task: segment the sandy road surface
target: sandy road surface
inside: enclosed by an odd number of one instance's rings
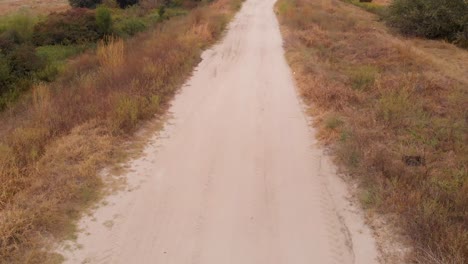
[[[274,0],[248,0],[229,27],[228,33],[221,42],[203,55],[203,60],[175,100],[170,110],[173,117],[162,133],[155,136],[142,157],[130,163],[131,169],[127,176],[132,189],[107,198],[108,205],[98,208],[94,215],[81,220],[83,231],[77,239],[78,247],[73,250],[61,249],[69,263],[92,263],[225,264],[376,263],[376,253],[374,242],[359,213],[346,199],[346,188],[333,172],[333,168],[316,145],[296,93],[291,73],[283,56],[282,42],[278,26],[273,10]]]

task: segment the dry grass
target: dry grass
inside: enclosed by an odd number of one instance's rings
[[[162,113],[169,100],[200,59],[201,51],[220,37],[224,26],[240,5],[240,0],[219,0],[194,10],[184,17],[174,18],[158,25],[155,29],[127,41],[109,39],[99,44],[96,53],[86,53],[76,58],[59,79],[50,85],[40,85],[27,94],[14,106],[0,114],[2,125],[0,129],[0,200],[0,263],[53,263],[62,260],[59,255],[47,253],[47,241],[61,238],[74,232],[74,222],[85,207],[94,201],[99,195],[102,184],[98,171],[112,160],[120,150],[116,148],[138,128],[141,121]]]
[[[22,9],[29,10],[37,14],[45,14],[55,12],[63,11],[70,8],[67,0],[0,0],[0,15],[4,15],[8,14],[13,13]]]
[[[338,161],[348,173],[359,179],[362,189],[361,199],[364,206],[385,214],[398,215],[398,222],[413,243],[412,261],[420,263],[468,263],[468,111],[468,52],[446,43],[413,39],[403,39],[390,33],[373,15],[341,1],[315,0],[280,0],[277,5],[278,14],[282,27],[288,59],[294,71],[301,92],[306,101],[312,106],[321,139],[333,149]]]
[[[106,39],[99,41],[96,54],[97,54],[98,59],[101,66],[101,70],[106,69],[110,70],[115,69],[121,67],[125,60],[124,53],[124,40],[113,37],[107,37]]]

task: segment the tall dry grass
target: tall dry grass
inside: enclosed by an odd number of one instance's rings
[[[40,85],[35,88],[14,106],[0,114],[0,206],[0,263],[44,263],[60,261],[61,257],[47,251],[49,242],[73,233],[75,221],[84,208],[97,199],[102,182],[97,172],[112,160],[119,151],[116,147],[137,129],[141,121],[162,113],[169,100],[200,59],[201,51],[220,37],[223,29],[240,4],[241,0],[219,0],[195,9],[186,16],[172,19],[159,24],[152,30],[127,41],[111,38],[100,43],[95,53],[86,53],[76,58],[57,81],[49,85]]]
[[[361,199],[364,206],[381,213],[394,215],[407,236],[413,241],[414,250],[410,260],[420,263],[468,263],[468,94],[468,53],[449,44],[432,41],[402,39],[392,34],[371,14],[339,1],[313,0],[280,0],[277,5],[277,11],[282,27],[288,59],[294,71],[301,92],[306,101],[312,106],[321,139],[333,149],[338,161],[347,172],[358,179],[361,185]]]
[[[124,54],[125,49],[123,40],[112,36],[111,36],[99,41],[97,49],[96,54],[98,58],[101,68],[108,68],[112,69],[120,67],[124,62],[125,59]]]

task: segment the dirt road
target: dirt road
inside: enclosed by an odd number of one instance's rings
[[[274,0],[248,0],[229,27],[227,34],[221,42],[203,54],[203,60],[174,101],[170,111],[172,117],[162,132],[154,137],[151,144],[146,147],[144,156],[130,163],[130,172],[126,176],[130,184],[129,191],[116,194],[106,199],[106,204],[81,221],[82,231],[71,250],[64,245],[62,251],[69,263],[96,263],[225,264],[376,263],[377,253],[369,229],[364,225],[360,212],[347,199],[346,187],[334,173],[334,169],[318,147],[296,94],[291,72],[284,58],[281,35],[273,10]]]

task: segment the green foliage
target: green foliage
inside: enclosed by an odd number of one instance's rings
[[[468,20],[468,2],[465,0],[394,0],[390,6],[388,20],[390,24],[398,28],[402,33],[412,35],[425,37],[434,39],[439,38],[445,39],[453,41],[463,37],[463,32],[466,35]]]
[[[40,80],[49,82],[53,81],[62,70],[65,66],[67,59],[83,51],[87,46],[58,45],[57,45],[51,45],[47,46],[36,47],[36,54],[46,62],[46,65],[43,69],[36,73],[36,77]]]
[[[188,11],[181,8],[176,7],[172,7],[170,8],[165,8],[165,17],[170,18],[170,17],[174,17],[178,16],[187,15]],[[159,10],[158,11],[159,13]]]
[[[0,95],[7,90],[7,86],[10,80],[10,65],[8,60],[1,54],[0,55]]]
[[[78,44],[90,42],[95,42],[103,36],[100,30],[93,12],[83,8],[76,8],[60,13],[53,13],[48,16],[46,20],[37,24],[34,31],[33,38],[34,45],[45,45],[62,44],[67,45],[74,44]]]
[[[98,5],[101,4],[102,0],[69,0],[69,2],[72,7],[85,8],[94,8]]]
[[[136,17],[132,17],[130,18],[121,20],[116,24],[115,29],[116,33],[121,36],[124,37],[128,36],[132,36],[138,33],[143,31],[147,28],[147,24],[144,20],[144,19]]]
[[[166,7],[163,5],[164,6],[160,6],[158,10],[158,14],[160,19],[162,19],[164,16],[166,11]]]
[[[101,6],[96,9],[96,15],[95,13],[96,21],[97,25],[101,33],[106,35],[110,33],[112,29],[112,18],[110,10],[107,7]]]
[[[81,52],[85,49],[86,49],[86,46],[66,45],[48,45],[46,46],[41,46],[36,48],[36,54],[42,58],[50,62],[57,62],[62,61]]]
[[[35,54],[35,49],[32,45],[24,44],[15,49],[9,56],[10,60],[11,70],[12,74],[19,78],[31,76],[35,72],[44,68],[45,66],[45,61]]]
[[[4,16],[0,18],[0,33],[7,35],[17,43],[28,41],[31,38],[35,24],[38,22],[38,17],[34,16],[27,12],[22,11],[8,16]]]

